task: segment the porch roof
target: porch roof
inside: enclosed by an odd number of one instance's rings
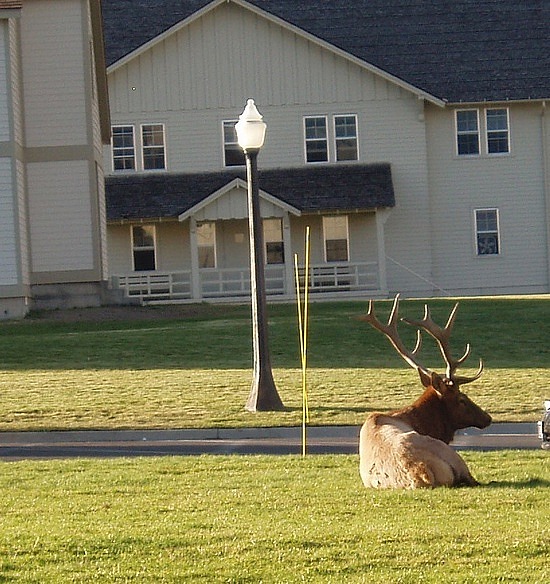
[[[393,207],[395,202],[390,163],[385,163],[371,164],[353,164],[271,169],[260,170],[258,178],[260,190],[305,214],[374,210],[381,207]],[[128,221],[146,219],[177,218],[191,209],[236,179],[246,180],[246,171],[240,167],[233,170],[205,173],[179,173],[121,174],[106,177],[107,220],[112,221]]]

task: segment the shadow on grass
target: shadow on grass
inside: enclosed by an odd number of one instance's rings
[[[550,487],[550,481],[545,479],[535,478],[530,478],[532,479],[513,481],[493,481],[479,485],[483,488],[513,488],[517,489],[532,488],[539,488],[543,487],[546,488]]]

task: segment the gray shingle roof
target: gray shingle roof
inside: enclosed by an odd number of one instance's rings
[[[452,102],[475,102],[550,98],[550,2],[546,0],[361,0],[346,1],[320,0],[301,2],[294,0],[249,0],[254,5],[437,97]],[[107,61],[110,65],[210,2],[204,0],[103,0]]]
[[[272,169],[260,170],[258,178],[260,189],[295,207],[305,213],[365,210],[381,207],[393,207],[395,203],[390,164],[369,164],[332,165],[286,169]],[[239,169],[218,172],[193,174],[183,173],[125,174],[106,177],[107,217],[109,221],[140,219],[175,218],[237,178],[246,179],[246,171]]]

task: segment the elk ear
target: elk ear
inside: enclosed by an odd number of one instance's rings
[[[422,383],[425,388],[431,387],[435,391],[439,397],[443,397],[442,388],[442,381],[440,376],[435,372],[426,372],[419,369],[418,371]]]
[[[418,369],[418,371],[422,385],[426,388],[427,388],[433,385],[434,379],[434,373],[429,373],[421,369]]]

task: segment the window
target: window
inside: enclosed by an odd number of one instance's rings
[[[499,236],[499,232],[498,209],[479,209],[475,211],[476,241],[477,255],[497,255],[500,253]]]
[[[265,219],[263,222],[264,240],[266,249],[266,264],[284,264],[284,247],[283,240],[282,221],[279,219]]]
[[[224,161],[224,166],[241,166],[245,165],[245,157],[244,152],[238,143],[237,136],[235,128],[236,120],[223,122]]]
[[[347,216],[341,216],[323,217],[323,228],[325,247],[325,259],[327,262],[348,261],[349,254],[348,251],[348,225]]]
[[[486,116],[487,140],[487,150],[488,154],[501,154],[509,152],[509,136],[508,109],[486,109]]]
[[[141,126],[142,142],[143,170],[162,170],[166,168],[165,159],[165,151],[164,128],[164,124],[150,124]]]
[[[132,226],[132,233],[133,261],[135,271],[156,270],[155,251],[155,230],[154,226]]]
[[[479,129],[478,112],[475,108],[470,110],[462,110],[456,111],[457,148],[458,155],[478,155],[480,151],[479,142]]]
[[[336,156],[336,161],[349,161],[358,159],[357,137],[357,119],[355,115],[340,115],[334,117],[335,146]]]
[[[306,162],[328,162],[327,121],[327,117],[306,117],[304,120],[305,140]]]
[[[198,224],[196,230],[198,251],[199,265],[200,268],[216,268],[216,238],[215,223],[211,222],[205,222],[207,223]]]
[[[135,151],[134,128],[131,124],[124,126],[112,126],[112,144],[113,170],[118,171],[135,170]]]

